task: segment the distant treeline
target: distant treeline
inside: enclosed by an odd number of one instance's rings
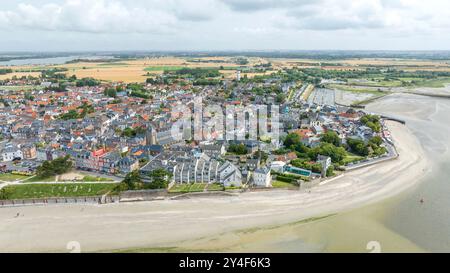
[[[162,51],[156,52],[127,52],[114,54],[114,57],[119,58],[132,58],[155,57],[161,57],[172,56],[177,57],[200,58],[223,57],[251,57],[274,58],[302,58],[328,60],[348,59],[371,58],[389,58],[412,59],[445,60],[450,60],[450,51],[346,51],[342,50],[320,51],[316,50],[308,51],[303,51],[219,51],[215,52],[211,51],[200,52],[185,52],[181,51],[167,52]]]
[[[13,70],[11,69],[0,69],[0,75],[5,75],[13,72]]]
[[[73,59],[75,60],[67,61],[66,64],[84,63],[114,63],[119,61],[123,61],[123,59],[120,60],[116,59]]]
[[[11,54],[0,56],[0,61],[5,61],[29,59],[60,57],[66,57],[79,55],[88,56],[100,56],[115,57],[114,61],[128,59],[132,59],[148,57],[165,57],[169,56],[195,58],[228,57],[242,57],[283,58],[303,58],[329,60],[344,59],[373,58],[391,58],[414,59],[445,60],[450,60],[450,51],[374,51],[342,50],[299,50],[297,51],[207,51],[188,52],[180,51],[127,51],[111,53],[109,52],[92,52],[88,53],[84,52],[80,53],[75,52],[57,53],[47,52],[49,53],[27,53],[27,55]],[[96,62],[96,60],[89,60],[81,59],[84,61]],[[101,61],[106,62],[103,58]]]

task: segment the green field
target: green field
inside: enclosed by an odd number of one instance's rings
[[[365,159],[365,158],[354,154],[348,153],[347,152],[347,156],[344,159],[342,163],[344,165],[349,165],[347,164],[351,163]]]
[[[208,191],[223,191],[224,189],[224,187],[220,184],[214,183],[216,184],[209,184],[207,188]]]
[[[348,84],[354,86],[352,85],[358,86],[377,87],[401,87],[402,85],[402,81],[400,80],[386,80],[379,78],[381,79],[375,79],[364,81],[348,80]]]
[[[298,186],[294,185],[290,183],[274,180],[273,182],[272,180],[272,187],[275,188],[281,188],[294,189],[298,189]]]
[[[0,86],[0,90],[11,91],[24,91],[35,90],[41,88],[38,86]]]
[[[23,180],[29,178],[29,176],[18,175],[14,174],[4,173],[6,174],[0,174],[0,181],[10,182]]]
[[[186,193],[199,192],[203,192],[207,184],[204,184],[197,183],[193,184],[177,184],[173,186],[170,190],[171,193]]]
[[[437,79],[431,79],[429,80],[425,79],[421,79],[415,82],[412,86],[408,86],[409,88],[420,87],[438,88],[442,88],[446,86],[448,84],[450,84],[450,78],[441,78]]]
[[[56,181],[56,177],[54,176],[47,178],[40,178],[36,176],[34,177],[33,177],[23,182],[24,183],[41,182],[54,182]]]
[[[386,94],[386,93],[376,90],[372,88],[364,88],[364,86],[353,86],[337,84],[332,84],[328,86],[332,89],[336,89],[348,92],[359,93],[365,93],[372,94],[377,96],[381,96]]]
[[[400,78],[397,78],[389,80],[379,78],[363,80],[364,81],[350,80],[348,82],[348,86],[355,86],[356,89],[364,87],[371,87],[392,88],[399,87],[416,88],[421,87],[438,88],[442,88],[449,84],[450,84],[450,78],[444,77],[433,79],[418,78],[408,77],[404,77]],[[346,90],[342,88],[337,88],[346,91],[352,91],[350,90]]]
[[[87,182],[111,182],[114,180],[112,179],[100,177],[96,177],[87,175],[88,176],[85,176],[82,180],[82,181]]]
[[[105,194],[111,191],[117,185],[115,184],[43,184],[26,184],[22,185],[6,186],[0,193],[0,199],[7,199],[11,200],[16,199],[49,198],[54,197],[80,197],[97,196]]]

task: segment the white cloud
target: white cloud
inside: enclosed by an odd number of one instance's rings
[[[181,25],[179,21],[197,21],[210,20],[214,14],[210,12],[215,8],[216,1],[204,1],[196,0],[188,2],[180,0],[160,0],[140,1],[130,4],[126,1],[110,0],[67,0],[60,4],[51,3],[40,6],[29,4],[18,4],[16,11],[0,11],[0,21],[4,27],[14,27],[53,31],[68,31],[102,33],[125,33],[129,32],[136,33],[166,33],[172,31]]]
[[[308,3],[294,7],[287,11],[284,17],[280,17],[276,18],[280,26],[302,29],[319,30],[361,29],[385,29],[401,31],[410,30],[423,30],[427,28],[446,26],[450,21],[450,7],[449,2],[442,0],[430,0],[426,1],[406,0],[360,0],[356,1],[350,0],[323,0],[316,3]]]
[[[366,42],[368,48],[372,44],[383,44],[382,40],[398,39],[396,47],[407,47],[426,35],[434,42],[435,47],[441,47],[446,43],[437,41],[448,41],[447,34],[450,29],[450,1],[444,0],[257,0],[15,0],[10,0],[4,5],[0,6],[0,30],[4,37],[8,37],[0,46],[17,44],[21,40],[32,46],[40,41],[52,42],[57,46],[62,44],[71,45],[96,44],[100,48],[110,44],[124,45],[129,41],[128,48],[142,43],[146,46],[156,45],[162,49],[177,47],[181,49],[185,47],[207,49],[230,47],[235,49],[241,47],[253,48],[266,47],[270,45],[294,49],[300,44],[305,44],[305,39],[315,39],[307,44],[314,48],[314,42],[319,47],[326,43],[330,47],[342,44],[339,40],[345,33],[346,41]],[[365,36],[371,36],[368,40],[361,39]]]
[[[233,10],[243,12],[247,12],[264,10],[276,8],[291,8],[299,6],[310,3],[317,3],[322,1],[320,0],[220,0],[229,6]]]

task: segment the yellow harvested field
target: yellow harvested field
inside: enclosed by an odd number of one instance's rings
[[[84,62],[59,65],[39,66],[41,65],[32,66],[28,65],[24,66],[8,67],[14,70],[21,71],[35,71],[40,69],[63,68],[69,69],[66,73],[68,76],[75,75],[79,78],[92,77],[100,80],[130,83],[133,82],[143,82],[149,77],[163,73],[167,69],[178,69],[182,67],[196,68],[197,67],[213,67],[218,68],[222,66],[227,68],[220,71],[226,79],[232,79],[236,77],[236,70],[241,66],[236,63],[236,57],[194,57],[190,58],[172,57],[154,57],[134,60],[119,60],[116,62]],[[257,76],[271,74],[283,69],[295,67],[312,68],[320,68],[319,64],[329,63],[338,65],[323,66],[322,68],[326,70],[337,70],[366,69],[367,66],[382,66],[391,65],[398,69],[409,71],[421,70],[438,71],[450,71],[450,64],[446,61],[414,60],[385,59],[381,58],[371,59],[351,59],[329,60],[282,58],[266,58],[252,57],[247,59],[250,63],[246,66],[252,66],[269,63],[272,63],[273,70],[265,73],[241,73],[242,77],[246,76],[250,78]],[[36,77],[40,75],[40,72],[16,72],[5,75],[0,75],[0,80],[8,79],[15,75],[19,77],[31,75]],[[145,68],[149,68],[147,72]]]
[[[190,62],[186,59],[170,57],[166,57],[162,58],[149,58],[126,61],[120,61],[116,63],[76,63],[57,66],[68,68],[69,70],[66,74],[70,76],[75,74],[77,78],[90,77],[106,81],[122,81],[126,83],[135,82],[144,82],[148,77],[153,75],[162,74],[167,67],[189,67],[193,68],[198,67],[218,67],[222,66],[227,67],[240,67],[232,62],[230,58],[198,58],[195,60],[205,60],[205,61],[214,59],[222,61],[231,61],[223,63],[205,62]],[[235,71],[231,70],[223,71],[227,78],[235,75]],[[149,67],[157,68],[152,71],[146,71],[144,70]],[[160,66],[160,70],[156,69]]]
[[[109,81],[122,81],[127,83],[134,82],[140,82],[145,81],[147,77],[143,67],[131,66],[127,66],[107,67],[103,67],[98,67],[81,68],[68,69],[70,70],[66,73],[68,76],[75,75],[79,78],[92,77],[100,80]]]

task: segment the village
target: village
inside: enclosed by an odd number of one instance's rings
[[[75,172],[79,171],[97,179],[88,180],[92,182],[107,181],[117,183],[130,180],[132,175],[136,186],[121,187],[121,190],[163,189],[178,193],[271,188],[297,189],[303,185],[334,177],[346,171],[393,158],[397,155],[383,118],[366,113],[362,110],[335,104],[332,90],[317,88],[312,83],[297,81],[287,81],[277,74],[251,79],[242,77],[238,70],[234,78],[219,81],[215,79],[217,71],[188,69],[182,73],[165,73],[160,76],[148,79],[146,83],[125,84],[120,82],[103,82],[90,78],[77,79],[73,76],[69,78],[59,71],[45,72],[39,78],[25,77],[2,81],[0,88],[0,174],[0,187],[9,191],[3,190],[2,199],[14,199],[20,197],[10,193],[23,182],[32,181],[36,184],[47,184],[60,181],[61,173],[42,173],[42,165],[65,159],[70,162],[70,171]],[[191,105],[196,98],[202,98],[205,108],[209,105],[248,107],[255,104],[264,105],[278,105],[279,119],[268,123],[269,127],[278,129],[279,137],[261,136],[255,139],[250,138],[247,130],[244,139],[207,139],[203,140],[176,138],[171,129],[183,114],[172,110],[180,105]],[[11,90],[8,86],[39,86],[31,91]],[[84,176],[76,175],[65,182],[75,182]],[[208,123],[212,116],[202,115],[202,123]],[[34,198],[53,197],[38,193]],[[95,195],[95,191],[78,194]]]

